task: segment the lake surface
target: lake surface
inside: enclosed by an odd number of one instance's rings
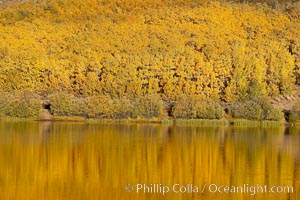
[[[246,199],[277,200],[300,199],[300,128],[267,128],[217,127],[181,126],[166,126],[158,124],[147,125],[143,124],[122,125],[110,124],[91,124],[56,122],[0,122],[0,199],[35,200],[47,199],[52,200],[83,200],[87,199],[120,200],[169,199],[242,200]],[[259,185],[268,187],[275,186],[293,186],[293,192],[268,193],[257,190],[255,195],[252,188]],[[239,186],[250,189],[233,193],[232,189]],[[229,186],[232,192],[224,192],[224,186]],[[215,191],[217,186],[222,193]]]

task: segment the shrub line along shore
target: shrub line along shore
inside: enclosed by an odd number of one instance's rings
[[[289,115],[284,116],[284,113],[274,107],[264,98],[258,98],[243,102],[237,102],[228,104],[216,100],[208,99],[204,99],[198,96],[182,96],[173,102],[169,102],[163,101],[159,95],[148,95],[133,99],[122,98],[114,99],[104,96],[78,97],[68,93],[62,92],[51,94],[46,97],[42,97],[34,93],[26,92],[14,93],[16,94],[2,92],[0,99],[0,119],[4,121],[18,121],[23,120],[30,121],[34,120],[43,121],[74,121],[91,123],[95,122],[116,123],[156,123],[186,125],[232,125],[241,126],[245,125],[254,126],[296,125],[299,118],[300,105],[296,104],[289,113]]]
[[[286,126],[300,126],[300,122],[290,123],[283,121],[273,121],[263,120],[259,121],[255,120],[233,119],[229,122],[226,118],[218,120],[200,119],[155,119],[157,118],[149,119],[105,119],[87,118],[75,116],[60,116],[58,117],[54,117],[51,119],[24,118],[6,117],[0,118],[0,121],[5,122],[27,122],[31,121],[42,122],[74,122],[91,124],[95,123],[116,124],[132,124],[130,123],[139,124],[137,123],[146,124],[155,124],[170,125],[193,126],[193,125],[198,126],[236,126],[263,127]]]

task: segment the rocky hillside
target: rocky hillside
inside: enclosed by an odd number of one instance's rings
[[[292,106],[296,103],[300,101],[300,86],[295,86],[295,91],[294,89],[290,95],[279,95],[275,97],[270,97],[269,99],[271,103],[272,104],[278,108],[282,110],[288,111],[291,110]]]

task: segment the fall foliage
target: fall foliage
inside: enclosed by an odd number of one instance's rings
[[[230,102],[244,101],[261,96],[271,96],[289,93],[295,84],[300,82],[300,30],[299,3],[284,2],[279,10],[262,1],[253,2],[249,1],[233,3],[201,0],[197,1],[183,0],[162,1],[136,0],[88,0],[84,1],[74,0],[52,0],[50,1],[27,2],[3,9],[0,14],[0,88],[6,92],[15,92],[27,90],[46,96],[59,92],[66,92],[76,96],[88,97],[93,96],[103,96],[120,99],[124,98],[133,99],[149,95],[158,95],[165,101],[170,102],[175,101],[185,95]]]

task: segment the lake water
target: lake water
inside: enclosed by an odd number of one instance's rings
[[[69,123],[63,122],[0,122],[0,199],[35,200],[47,199],[52,200],[83,200],[88,199],[119,200],[170,199],[239,200],[246,199],[293,200],[300,199],[300,129],[279,127],[275,128],[216,127],[182,126],[171,126],[156,124],[134,124],[130,125]],[[259,187],[266,187],[269,191],[271,186],[276,186],[277,193],[261,191]],[[293,192],[283,192],[286,186],[293,187]]]

